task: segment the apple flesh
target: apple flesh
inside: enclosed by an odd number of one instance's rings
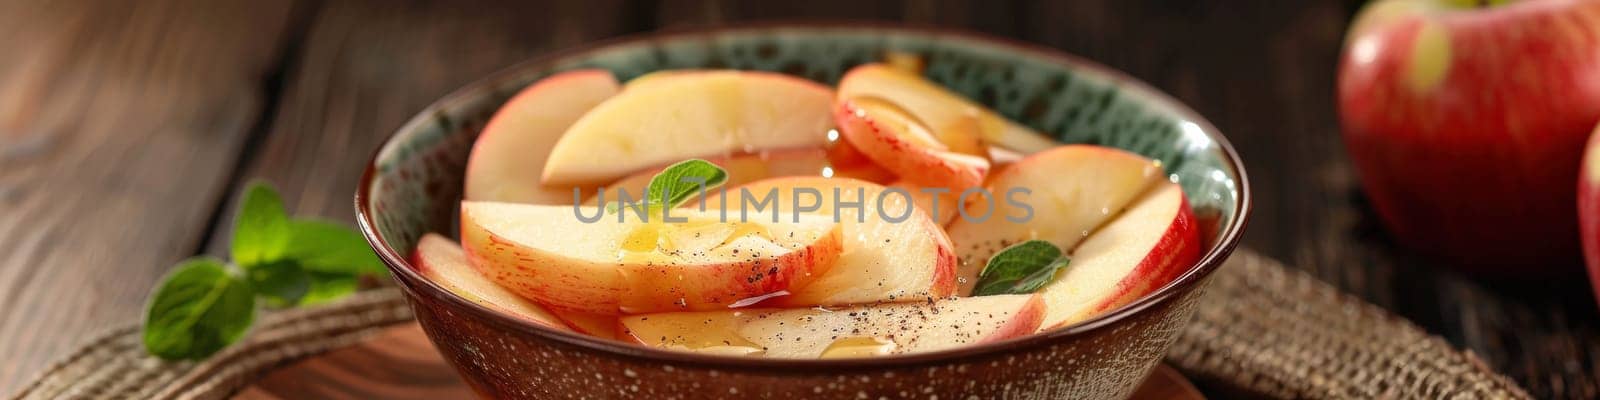
[[[827,150],[827,155],[830,165],[838,166],[874,165],[869,158],[842,136],[836,128],[827,132],[825,149]]]
[[[597,314],[719,309],[742,301],[800,287],[814,275],[826,273],[842,250],[839,224],[826,217],[802,215],[771,224],[760,214],[743,221],[721,222],[717,213],[683,209],[673,210],[671,218],[685,218],[686,222],[662,223],[663,217],[655,214],[653,222],[643,222],[632,212],[625,209],[610,215],[591,207],[533,205],[468,201],[462,204],[462,241],[485,276],[520,295],[554,307]],[[597,221],[583,222],[576,214],[601,216]]]
[[[889,187],[906,191],[910,196],[911,200],[918,210],[928,215],[935,224],[943,226],[951,222],[957,215],[962,206],[959,202],[959,195],[961,191],[945,187],[925,187],[903,180],[888,184]]]
[[[453,241],[437,234],[429,233],[420,239],[411,257],[412,265],[428,280],[463,298],[495,310],[544,326],[560,330],[571,330],[564,320],[548,309],[515,294],[491,281],[474,268],[463,249]]]
[[[464,198],[468,200],[514,202],[541,204],[573,204],[573,187],[568,185],[544,185],[540,183],[547,156],[565,131],[587,111],[619,92],[619,84],[610,72],[602,70],[576,70],[556,74],[539,81],[522,90],[499,109],[486,125],[473,147],[466,170]]]
[[[1179,186],[1169,182],[1160,182],[1121,215],[1094,233],[1071,253],[1071,262],[1058,273],[1054,281],[1038,292],[1044,299],[1047,311],[1041,329],[1045,330],[1057,328],[1084,320],[1131,302],[1170,282],[1197,262],[1201,254],[1201,244],[1197,222]]]
[[[914,302],[947,297],[953,294],[955,286],[955,254],[944,231],[924,213],[917,212],[904,196],[884,195],[880,213],[877,199],[887,188],[868,182],[846,178],[791,177],[764,180],[729,190],[726,195],[728,210],[737,210],[745,192],[754,200],[771,194],[778,210],[796,210],[797,206],[814,204],[812,194],[796,195],[808,189],[816,189],[817,214],[835,216],[842,227],[843,250],[833,267],[808,284],[784,296],[773,298],[762,304],[781,307],[798,306],[827,306],[889,302]],[[841,202],[865,201],[862,207],[834,207]],[[711,198],[708,202],[722,207],[724,195]]]
[[[966,200],[964,216],[956,218],[947,230],[961,256],[958,275],[962,294],[969,294],[977,276],[992,255],[1013,244],[1032,239],[1045,240],[1063,249],[1072,249],[1092,232],[1117,214],[1148,188],[1165,177],[1160,166],[1153,161],[1132,153],[1107,147],[1086,145],[1066,145],[1025,157],[991,178],[987,188],[994,198],[970,196]]]
[[[937,138],[976,137],[987,143],[1025,152],[1037,152],[1056,146],[1056,142],[1032,130],[1008,120],[998,114],[935,83],[885,64],[865,64],[852,69],[840,80],[837,97],[841,100],[874,97],[897,105],[925,124]]]
[[[1600,29],[1592,29],[1600,15],[1600,2],[1582,1],[1515,2],[1504,5],[1462,8],[1445,1],[1390,0],[1372,3],[1359,14],[1346,40],[1338,78],[1338,101],[1344,139],[1366,193],[1384,224],[1399,242],[1422,254],[1472,272],[1502,275],[1548,274],[1576,263],[1578,252],[1577,225],[1571,201],[1585,138],[1600,117],[1600,51],[1594,50]]]
[[[596,314],[573,311],[556,308],[550,308],[548,310],[573,330],[583,334],[611,340],[624,340],[620,333],[618,316],[614,315]]]
[[[758,309],[673,313],[626,316],[621,319],[626,339],[653,347],[717,354],[801,359],[862,357],[927,352],[997,341],[1033,333],[1039,327],[1046,308],[1038,295],[999,295],[949,299],[933,302],[880,304],[833,309],[802,308],[794,309]]]
[[[962,190],[982,185],[990,166],[988,159],[970,154],[962,154],[943,142],[917,119],[896,105],[874,97],[858,97],[840,101],[835,111],[835,120],[842,135],[857,149],[868,158],[908,181],[921,185],[947,187]],[[949,135],[975,137],[972,131],[953,130]],[[972,144],[968,152],[988,151],[979,144]],[[964,139],[953,139],[962,142],[972,142]]]
[[[816,176],[826,174],[836,177],[860,179],[876,183],[886,182],[895,178],[892,173],[870,163],[850,166],[839,166],[832,163],[828,151],[818,148],[806,148],[764,151],[757,154],[712,158],[706,160],[725,169],[728,177],[725,187],[734,187],[769,178],[793,176]],[[618,201],[621,191],[626,191],[631,199],[636,200],[642,196],[651,180],[666,167],[658,167],[634,173],[620,180],[600,187],[604,189],[607,202]],[[698,194],[685,203],[684,207],[699,206]],[[600,203],[598,197],[589,197],[584,204],[592,205]]]
[[[596,184],[612,181],[633,172],[690,158],[718,156],[769,149],[820,147],[826,142],[825,134],[832,126],[831,110],[833,90],[817,83],[777,73],[734,71],[709,71],[665,75],[628,89],[597,106],[571,126],[552,149],[543,171],[543,184]]]

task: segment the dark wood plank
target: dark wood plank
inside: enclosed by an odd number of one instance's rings
[[[475,3],[470,7],[448,2],[425,3],[357,0],[331,2],[316,15],[273,120],[269,135],[255,153],[243,176],[264,179],[277,185],[291,210],[300,215],[317,215],[345,221],[353,220],[352,197],[368,157],[395,129],[426,105],[453,90],[504,67],[547,52],[625,33],[632,19],[622,0],[538,2]],[[226,247],[232,209],[215,232],[219,239],[211,243],[212,252],[221,254]]]
[[[235,396],[236,400],[318,399],[332,400],[339,399],[463,399],[473,397],[473,393],[435,349],[417,324],[407,324],[353,346],[293,364],[268,375]],[[1194,400],[1204,398],[1183,376],[1164,364],[1131,397],[1138,400]]]
[[[0,2],[0,54],[8,55],[0,67],[0,355],[0,393],[11,393],[50,361],[87,336],[111,326],[137,320],[145,295],[157,278],[175,262],[194,253],[228,181],[234,161],[264,104],[260,85],[274,67],[292,8],[289,1],[215,1],[193,0],[65,2],[27,0]]]
[[[269,374],[237,395],[235,399],[269,400],[274,399],[417,399],[471,399],[474,394],[436,350],[418,325],[411,323],[390,330],[357,345],[299,362]]]

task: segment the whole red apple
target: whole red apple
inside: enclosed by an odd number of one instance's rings
[[[1562,0],[1494,1],[1386,0],[1367,5],[1352,25],[1343,50],[1338,83],[1339,105],[1345,140],[1369,199],[1391,233],[1406,247],[1471,271],[1497,274],[1550,273],[1578,263],[1577,221],[1571,203],[1584,141],[1600,116],[1600,1]]]
[[[1577,200],[1583,251],[1587,261],[1589,277],[1596,293],[1596,298],[1600,301],[1600,134],[1591,135],[1583,160],[1577,187]]]

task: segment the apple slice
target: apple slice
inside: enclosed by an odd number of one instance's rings
[[[626,90],[596,107],[572,125],[554,147],[543,170],[543,184],[590,184],[608,182],[642,169],[690,158],[772,149],[822,146],[833,123],[830,115],[833,93],[830,88],[810,81],[777,73],[734,71],[709,71],[663,75]]]
[[[760,153],[707,159],[707,161],[722,167],[729,175],[724,187],[734,187],[769,178],[791,176],[829,176],[860,179],[876,183],[885,182],[894,178],[892,173],[870,163],[844,167],[833,165],[826,150],[818,148],[768,150]],[[620,191],[625,190],[631,199],[639,199],[654,176],[666,167],[657,167],[631,174],[611,184],[600,186],[605,189],[606,201],[615,201],[619,199]],[[598,196],[592,196],[583,204],[592,205],[598,204]],[[697,195],[683,206],[699,206]]]
[[[986,158],[958,152],[933,134],[918,120],[896,105],[875,97],[856,97],[840,101],[835,112],[835,120],[842,135],[857,149],[874,162],[897,174],[904,179],[920,185],[949,187],[961,190],[982,185],[990,166]],[[960,136],[971,132],[960,132],[952,136]]]
[[[991,178],[987,188],[993,197],[969,196],[966,200],[965,213],[950,224],[948,233],[961,255],[958,275],[962,294],[969,294],[978,274],[992,255],[1010,245],[1033,238],[1048,241],[1065,250],[1070,250],[1097,228],[1119,212],[1148,187],[1165,176],[1159,164],[1138,155],[1113,148],[1087,145],[1067,145],[1028,156]]]
[[[619,84],[610,72],[603,70],[575,70],[550,76],[525,88],[500,108],[487,124],[475,143],[467,165],[464,197],[469,200],[515,202],[542,204],[572,204],[572,186],[544,185],[540,183],[547,156],[565,131],[585,113],[619,91]]]
[[[1016,151],[996,146],[990,146],[988,156],[995,168],[996,169],[1006,165],[1012,164],[1027,156]]]
[[[740,209],[745,193],[749,194],[751,203],[757,203],[770,194],[775,207],[780,210],[792,210],[813,204],[811,194],[800,195],[807,189],[816,189],[816,213],[835,216],[842,226],[843,251],[833,267],[808,284],[765,303],[777,306],[826,306],[888,302],[923,301],[951,296],[955,288],[955,254],[944,231],[924,213],[914,212],[905,196],[891,194],[883,197],[880,214],[878,200],[886,188],[876,184],[847,178],[788,177],[764,180],[728,190],[726,206],[730,211]],[[708,204],[723,205],[721,194],[708,199]],[[853,203],[864,201],[860,208],[843,203]]]
[[[1120,216],[1092,235],[1073,252],[1070,264],[1056,275],[1056,280],[1039,292],[1045,299],[1047,312],[1042,328],[1051,329],[1081,321],[1133,301],[1170,282],[1198,261],[1202,245],[1196,220],[1180,187],[1171,182],[1160,182]]]
[[[928,126],[938,138],[965,136],[981,138],[985,142],[1028,153],[1043,151],[1055,146],[1056,142],[1019,124],[1009,121],[992,111],[918,75],[911,74],[883,64],[865,64],[851,69],[841,80],[838,87],[838,100],[866,97],[877,97],[900,106]]]
[[[934,223],[943,226],[949,223],[959,213],[958,209],[963,206],[959,203],[959,195],[961,191],[945,187],[933,188],[921,186],[901,179],[887,186],[907,191],[910,195],[912,202],[919,210],[929,215]]]
[[[827,156],[831,165],[836,167],[844,166],[869,165],[873,163],[869,158],[853,145],[839,133],[838,129],[834,129],[827,132],[826,137],[826,144]]]
[[[650,314],[623,317],[624,339],[655,347],[718,354],[800,359],[866,357],[882,355],[928,352],[1002,340],[1034,333],[1047,310],[1038,295],[998,295],[966,298],[954,298],[933,302],[879,304],[838,309],[801,308],[791,309],[758,309]]]
[[[549,311],[557,317],[574,331],[588,335],[611,340],[624,340],[620,333],[618,316],[614,315],[596,314],[565,310],[558,308],[550,308]]]
[[[683,222],[663,222],[659,214],[650,222],[642,222],[631,210],[609,215],[594,207],[534,205],[469,201],[462,204],[462,238],[480,269],[494,281],[520,295],[554,307],[599,314],[716,309],[802,285],[814,274],[824,274],[841,252],[840,224],[823,215],[783,216],[780,222],[770,223],[765,213],[721,223],[717,213],[683,209],[670,211],[670,218],[685,218]],[[590,223],[579,219],[580,215],[599,217]]]
[[[428,233],[420,239],[411,258],[412,263],[424,277],[463,298],[496,310],[542,325],[561,330],[570,330],[567,324],[552,311],[519,296],[492,282],[473,267],[463,249],[453,241],[438,234]]]

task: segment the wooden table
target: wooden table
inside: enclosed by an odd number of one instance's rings
[[[1196,0],[1009,1],[963,2],[836,0],[761,2],[730,0],[601,0],[456,4],[388,1],[195,0],[99,1],[9,0],[0,8],[0,127],[0,394],[11,393],[49,362],[98,330],[136,320],[150,285],[174,262],[199,253],[224,254],[233,192],[257,177],[275,182],[296,213],[350,220],[352,190],[370,151],[410,115],[437,97],[491,71],[552,50],[623,34],[779,17],[872,19],[962,28],[1045,44],[1103,62],[1152,83],[1193,106],[1227,133],[1247,162],[1258,201],[1246,245],[1288,261],[1471,349],[1542,398],[1595,398],[1600,391],[1600,320],[1583,278],[1525,285],[1469,280],[1408,258],[1389,244],[1365,208],[1339,138],[1333,103],[1333,67],[1354,0],[1205,2]]]

